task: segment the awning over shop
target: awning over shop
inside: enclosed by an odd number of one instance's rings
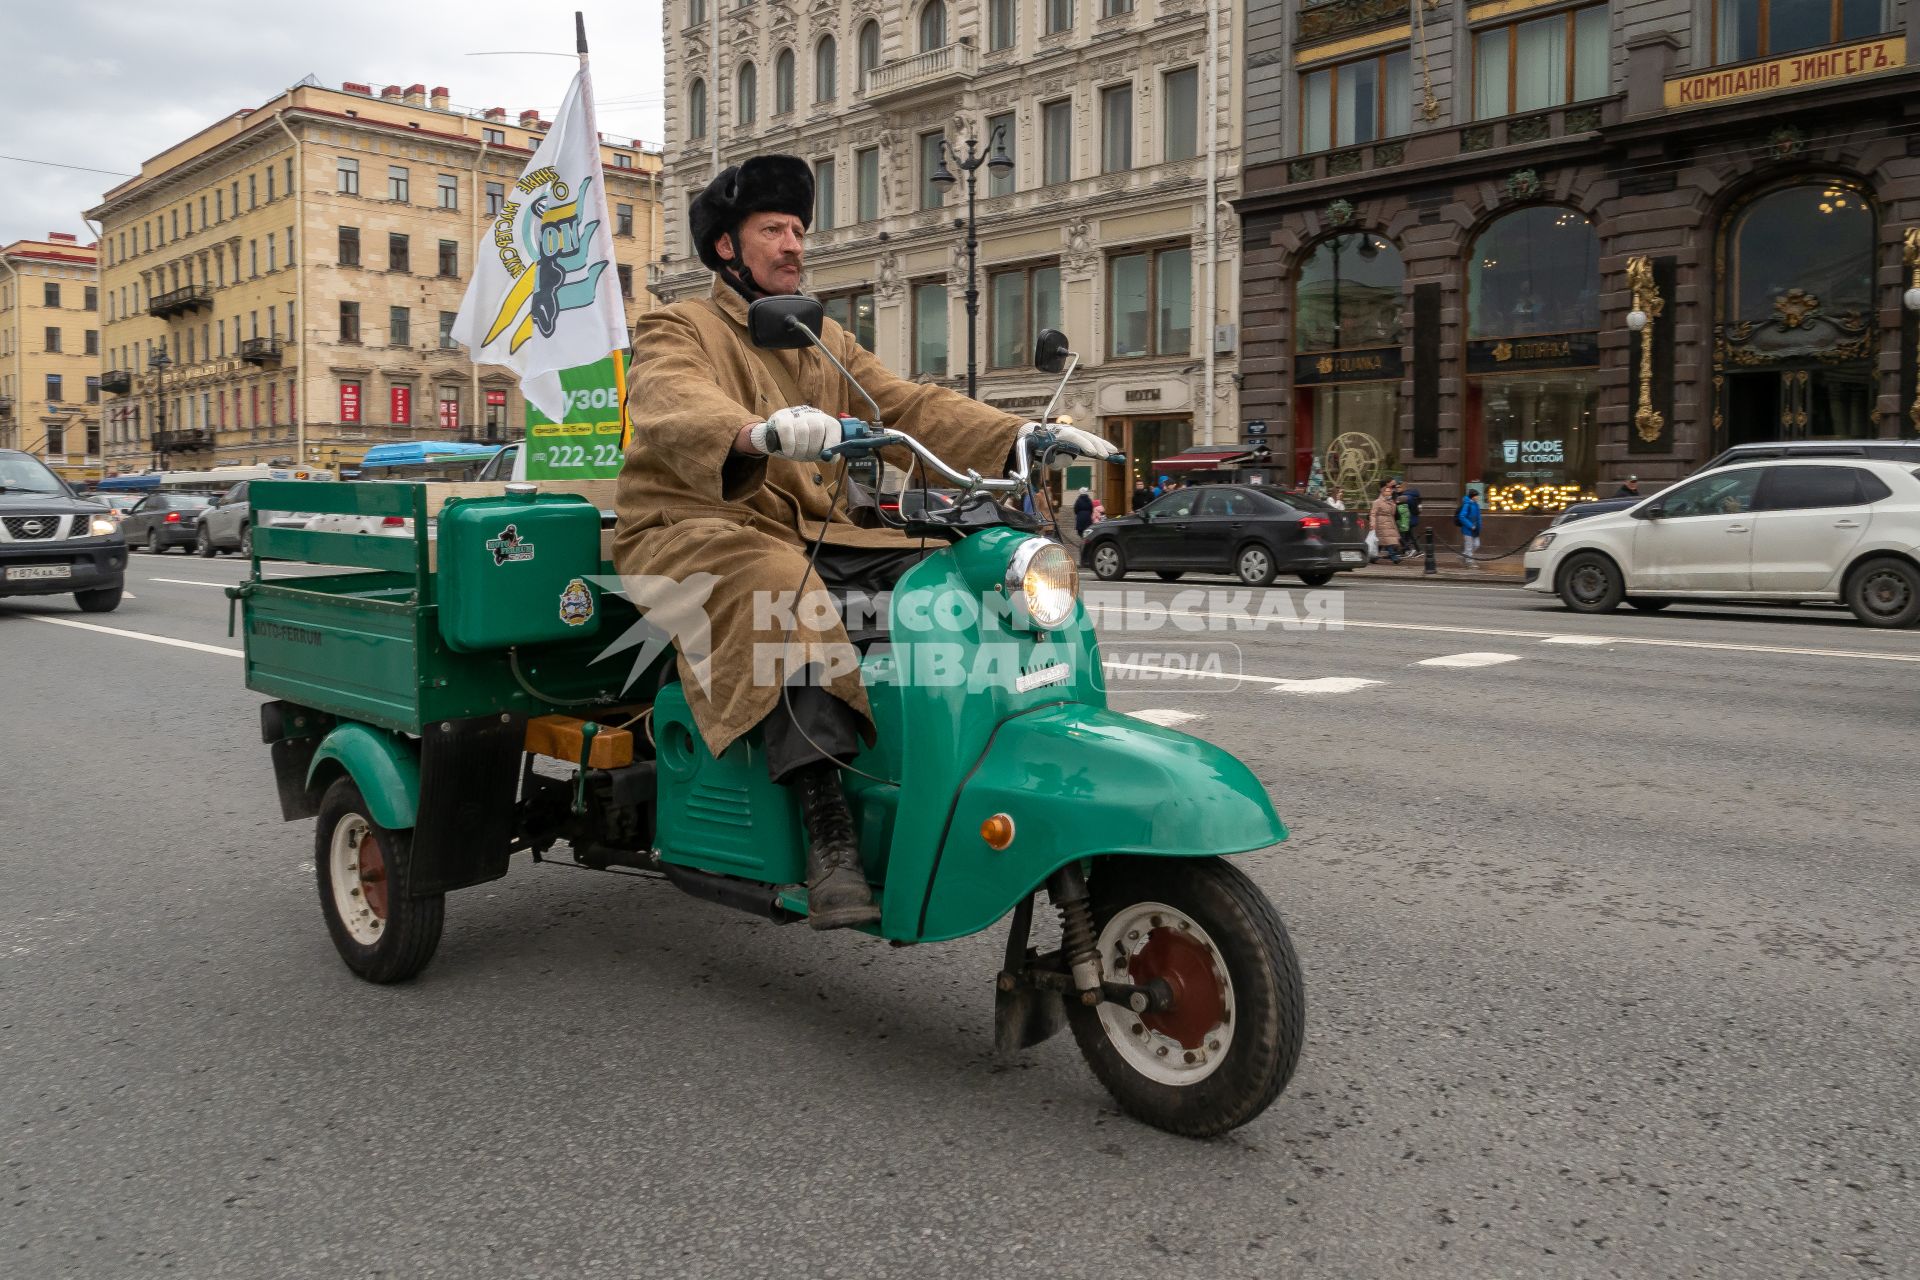
[[[1242,448],[1197,448],[1184,451],[1172,457],[1152,460],[1150,467],[1155,474],[1166,472],[1227,469],[1239,466],[1260,465],[1266,460],[1258,453]]]

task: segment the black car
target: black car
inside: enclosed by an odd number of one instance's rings
[[[1295,574],[1310,587],[1324,585],[1339,571],[1361,568],[1366,562],[1365,529],[1359,517],[1308,496],[1255,486],[1208,485],[1165,494],[1142,510],[1092,526],[1085,536],[1082,560],[1102,580],[1115,580],[1135,571],[1152,571],[1168,582],[1188,571],[1232,573],[1249,585],[1266,585],[1279,573]]]
[[[0,596],[73,593],[82,611],[109,612],[121,602],[127,548],[106,507],[80,500],[50,469],[29,453],[0,449]]]
[[[199,516],[214,503],[209,495],[177,492],[155,492],[149,494],[122,518],[121,530],[128,546],[144,547],[149,553],[160,554],[173,547],[191,549],[197,545]]]

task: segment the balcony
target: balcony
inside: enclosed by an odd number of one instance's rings
[[[1298,156],[1266,166],[1253,166],[1244,181],[1248,192],[1321,183],[1336,191],[1364,190],[1370,177],[1406,179],[1414,175],[1435,175],[1459,166],[1491,167],[1535,164],[1564,155],[1576,155],[1593,144],[1595,133],[1620,121],[1622,100],[1614,96],[1495,119],[1438,127],[1332,150]]]
[[[978,51],[971,43],[955,43],[876,67],[866,73],[864,96],[873,102],[940,87],[964,83],[974,78],[978,68]]]
[[[133,374],[126,370],[107,370],[101,376],[99,386],[103,392],[119,395],[127,394],[131,391]]]
[[[275,337],[259,338],[259,337],[245,339],[239,344],[238,355],[241,360],[255,366],[280,363],[283,349],[283,341]]]
[[[183,452],[212,451],[215,446],[212,432],[204,428],[153,432],[151,448],[153,452]]]
[[[147,308],[149,316],[163,319],[190,312],[212,307],[212,290],[204,286],[192,285],[152,297]]]

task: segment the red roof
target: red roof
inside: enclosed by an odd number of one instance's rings
[[[1185,451],[1171,458],[1156,459],[1149,465],[1157,472],[1164,471],[1207,470],[1218,469],[1240,459],[1251,456],[1249,449],[1247,448],[1197,449]]]

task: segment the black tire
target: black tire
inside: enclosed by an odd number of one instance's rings
[[[240,531],[239,546],[239,554],[244,557],[252,557],[252,532],[250,524],[243,524]]]
[[[1907,561],[1887,555],[1866,560],[1849,573],[1844,594],[1847,605],[1858,621],[1867,626],[1883,628],[1907,628],[1920,622],[1920,571]]]
[[[1618,569],[1610,559],[1596,552],[1578,552],[1560,569],[1558,593],[1565,607],[1574,612],[1596,614],[1611,612],[1619,606],[1625,597],[1623,582]]]
[[[316,881],[329,934],[347,967],[366,981],[383,984],[402,982],[420,973],[432,959],[441,936],[444,917],[444,894],[414,896],[411,892],[411,832],[386,829],[373,822],[364,799],[350,777],[340,776],[328,787],[320,807],[316,829],[315,860]],[[377,938],[370,943],[357,939],[339,909],[333,887],[332,846],[336,830],[349,821],[364,825],[366,835],[376,841],[384,864],[385,915]]]
[[[1158,570],[1155,575],[1164,582],[1172,582],[1177,581],[1184,576],[1184,571],[1174,570]]]
[[[158,528],[150,529],[146,542],[146,549],[148,553],[156,556],[164,554],[165,546]]]
[[[123,590],[122,586],[116,586],[75,592],[74,597],[80,611],[91,613],[106,613],[117,609],[122,600]]]
[[[1315,588],[1324,586],[1334,579],[1336,571],[1330,570],[1320,570],[1309,572],[1303,572],[1297,575],[1306,587]]]
[[[1125,1112],[1154,1127],[1188,1137],[1215,1137],[1259,1116],[1285,1088],[1298,1063],[1304,1039],[1305,1000],[1298,962],[1283,922],[1264,894],[1237,868],[1221,858],[1114,858],[1096,861],[1090,876],[1096,935],[1121,913],[1137,904],[1158,903],[1184,913],[1208,935],[1227,969],[1232,997],[1232,1037],[1218,1066],[1192,1084],[1168,1084],[1145,1076],[1116,1045],[1099,1009],[1068,1000],[1069,1020],[1077,1042],[1092,1071]]]
[[[204,558],[213,558],[218,555],[218,550],[213,541],[210,531],[202,524],[197,536],[196,547],[199,555]]]
[[[1242,582],[1250,586],[1265,586],[1272,582],[1278,570],[1271,552],[1260,543],[1246,543],[1234,552],[1233,571]]]
[[[1097,577],[1104,581],[1124,579],[1127,571],[1125,557],[1116,540],[1108,539],[1096,544],[1088,554],[1089,563]]]
[[[1626,602],[1630,607],[1640,612],[1653,613],[1661,611],[1669,607],[1674,602],[1666,599],[1628,598]]]

